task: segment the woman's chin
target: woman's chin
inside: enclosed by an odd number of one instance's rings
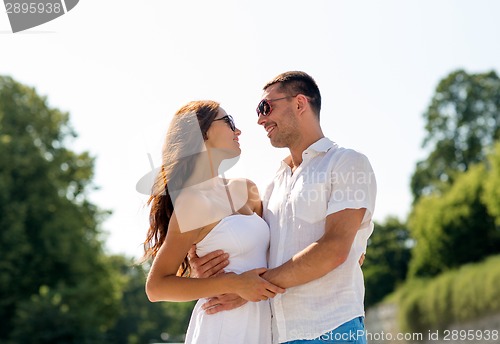
[[[234,155],[233,157],[228,157],[228,158],[223,160],[220,165],[219,168],[219,173],[223,173],[233,167],[238,161],[240,157],[239,153],[238,155]]]
[[[228,151],[227,157],[226,155],[225,159],[232,159],[239,158],[239,157],[241,154],[241,149],[236,149],[238,150],[234,150]]]
[[[238,145],[238,147],[222,148],[217,148],[216,151],[217,156],[223,160],[228,159],[232,159],[241,155],[241,150]]]

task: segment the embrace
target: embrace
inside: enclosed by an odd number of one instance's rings
[[[361,265],[368,239],[373,230],[372,218],[375,206],[376,183],[372,168],[367,158],[359,152],[341,147],[324,136],[320,124],[321,95],[315,80],[304,72],[293,71],[280,74],[264,86],[262,98],[257,107],[257,123],[265,129],[272,146],[289,148],[290,155],[282,161],[274,178],[261,196],[254,183],[246,179],[225,179],[218,169],[222,161],[239,156],[241,152],[238,138],[241,134],[230,115],[214,101],[192,101],[177,111],[170,125],[162,151],[162,168],[156,177],[150,198],[150,225],[144,245],[146,258],[153,258],[146,285],[146,292],[150,301],[184,301],[199,300],[193,311],[186,337],[186,343],[264,344],[269,343],[367,343],[364,328],[364,283]]]

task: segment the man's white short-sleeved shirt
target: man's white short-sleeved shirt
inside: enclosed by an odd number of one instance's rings
[[[355,209],[365,208],[366,212],[348,256],[347,261],[323,277],[300,286],[288,288],[286,293],[277,295],[272,301],[274,342],[283,342],[300,339],[311,339],[316,338],[350,320],[364,314],[364,280],[358,261],[362,253],[366,250],[367,240],[373,230],[372,216],[374,211],[376,192],[376,183],[372,168],[367,158],[362,154],[350,149],[342,148],[325,137],[313,144],[303,152],[301,165],[293,172],[287,163],[283,161],[273,181],[266,190],[263,203],[264,208],[263,217],[270,227],[271,236],[269,256],[269,268],[277,267],[288,261],[296,254],[322,237],[325,231],[325,222],[328,215],[348,208]]]

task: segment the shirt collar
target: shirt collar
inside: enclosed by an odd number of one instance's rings
[[[334,142],[325,137],[323,137],[308,147],[303,153],[324,153],[328,152],[331,148],[337,146]]]
[[[324,153],[328,152],[332,148],[334,148],[338,146],[336,143],[325,137],[323,137],[311,145],[302,153],[303,159],[307,156],[310,158],[315,156],[320,153]],[[291,156],[287,156],[286,158],[282,160],[278,172],[281,172],[286,169],[290,168],[289,164],[291,160]]]

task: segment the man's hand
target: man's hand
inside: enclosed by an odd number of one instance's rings
[[[225,272],[224,269],[229,263],[229,255],[221,250],[214,251],[202,257],[198,257],[196,254],[196,247],[194,244],[188,252],[188,256],[189,262],[191,268],[191,272],[190,277],[195,278],[205,278],[209,277],[216,276]]]
[[[215,314],[219,312],[224,311],[231,310],[240,307],[248,302],[236,294],[224,294],[219,296],[211,298],[207,302],[202,305],[202,309],[205,310],[206,314]]]

